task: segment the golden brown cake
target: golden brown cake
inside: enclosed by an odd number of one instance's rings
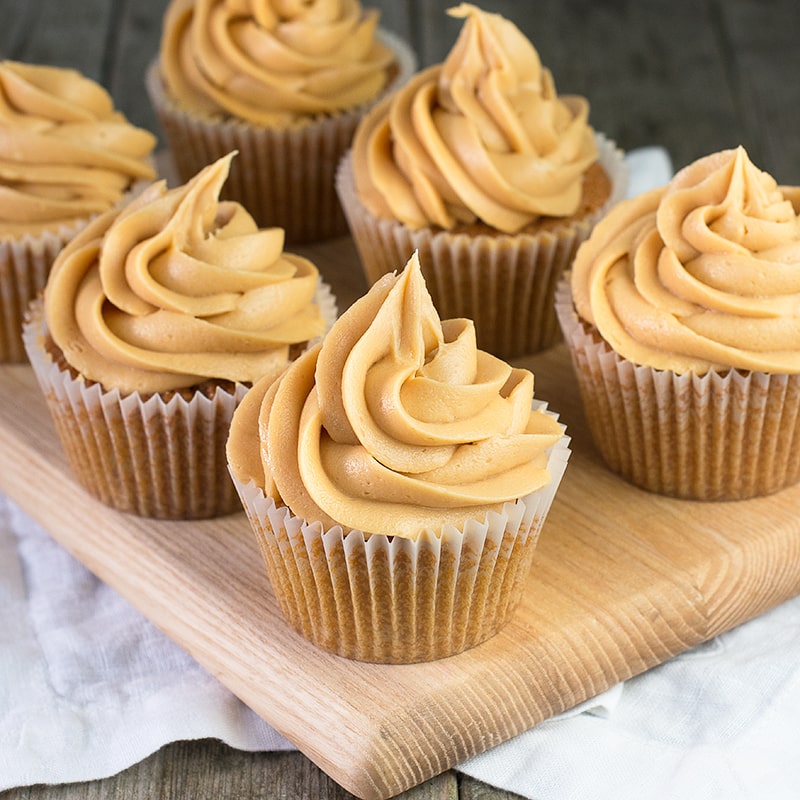
[[[235,148],[240,153],[223,196],[244,203],[259,225],[283,227],[288,243],[317,240],[344,234],[347,228],[334,188],[335,167],[350,143],[356,126],[364,111],[390,87],[405,81],[415,67],[414,55],[402,41],[378,28],[378,12],[363,9],[357,0],[287,4],[269,0],[248,6],[229,0],[172,0],[165,15],[158,63],[152,65],[146,78],[149,94],[161,121],[179,177],[184,181],[208,163]]]
[[[669,184],[622,203],[610,212],[579,250],[569,279],[558,291],[558,314],[577,374],[587,418],[597,447],[610,468],[640,487],[663,494],[699,500],[734,500],[772,493],[800,480],[800,304],[800,188],[779,187],[771,176],[755,167],[742,147],[705,156],[678,172]]]
[[[34,303],[24,329],[25,345],[75,476],[90,493],[116,509],[157,518],[199,518],[229,513],[240,508],[226,468],[225,443],[233,410],[248,388],[259,378],[275,378],[298,353],[324,332],[336,314],[333,299],[309,260],[284,252],[281,229],[259,229],[241,204],[217,200],[231,160],[229,156],[205,168],[187,184],[168,190],[163,182],[153,183],[121,211],[109,211],[93,221],[71,241],[55,261],[42,298]]]
[[[464,317],[474,320],[480,347],[506,359],[546,348],[560,336],[552,304],[557,280],[598,218],[625,193],[627,174],[621,152],[588,124],[589,106],[583,97],[557,95],[551,73],[541,65],[537,51],[514,24],[500,16],[463,3],[449,12],[464,21],[459,37],[444,62],[425,69],[377,105],[359,125],[351,152],[339,167],[336,186],[370,284],[418,250],[434,304],[444,318]]]
[[[150,158],[157,140],[150,132],[131,126],[122,114],[114,109],[110,95],[99,85],[74,70],[2,60],[0,64],[0,184],[0,362],[20,362],[26,360],[21,334],[23,316],[30,300],[44,287],[51,264],[62,247],[94,216],[126,201],[142,184],[156,177]]]
[[[346,657],[377,662],[405,663],[446,657],[478,644],[496,633],[512,616],[527,581],[537,540],[568,460],[568,439],[555,416],[533,401],[534,376],[476,348],[474,325],[467,319],[439,321],[414,254],[402,273],[385,275],[335,323],[321,343],[296,360],[277,381],[256,383],[235,413],[228,444],[229,466],[261,548],[274,592],[289,623],[316,645]]]

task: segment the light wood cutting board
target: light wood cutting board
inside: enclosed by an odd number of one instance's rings
[[[387,798],[415,785],[614,685],[753,617],[800,592],[800,487],[746,502],[705,504],[653,496],[628,485],[606,470],[587,436],[567,352],[561,345],[548,353],[517,362],[536,371],[536,395],[559,413],[573,439],[573,454],[563,483],[542,534],[523,602],[512,622],[489,642],[452,658],[426,664],[391,666],[351,662],[318,650],[294,633],[281,617],[244,514],[203,522],[158,522],[113,512],[90,497],[72,480],[30,367],[0,366],[0,489],[45,527],[53,537],[169,635],[344,788],[361,798]],[[362,280],[350,241],[309,252],[346,306],[362,289]]]

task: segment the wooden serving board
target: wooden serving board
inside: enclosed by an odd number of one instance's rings
[[[765,611],[800,592],[800,487],[746,502],[705,504],[673,500],[644,493],[615,477],[603,466],[587,435],[567,353],[562,345],[547,353],[518,362],[536,371],[536,395],[559,413],[573,439],[573,458],[542,534],[523,602],[512,622],[489,642],[457,656],[428,664],[389,666],[352,662],[318,650],[291,630],[280,614],[244,513],[204,522],[159,522],[116,513],[91,498],[73,481],[30,367],[0,366],[0,488],[100,578],[109,583],[344,788],[362,798],[388,798],[614,685]],[[306,249],[340,297],[340,308],[364,289],[352,243],[344,240],[323,249]]]

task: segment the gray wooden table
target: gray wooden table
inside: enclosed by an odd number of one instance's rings
[[[800,35],[796,0],[487,0],[482,6],[511,18],[534,42],[544,64],[552,69],[559,92],[583,94],[590,99],[592,123],[626,150],[659,144],[668,150],[676,168],[712,151],[744,144],[753,162],[784,184],[800,184]],[[143,86],[143,71],[156,52],[166,0],[0,0],[0,57],[72,67],[103,83],[132,122],[160,133]],[[66,800],[162,798],[216,798],[324,798],[341,800],[352,797],[299,753],[241,753],[214,741],[172,743],[114,778],[69,786],[17,788],[1,794],[2,800]],[[370,4],[382,9],[382,24],[414,45],[422,67],[443,59],[460,26],[442,12],[453,3],[442,0],[377,0]],[[404,799],[508,800],[512,796],[451,771],[403,794]]]

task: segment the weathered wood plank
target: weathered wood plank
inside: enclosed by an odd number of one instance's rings
[[[3,21],[3,32],[0,36],[0,55],[4,58],[75,68],[91,78],[102,83],[104,79],[103,68],[105,47],[109,39],[114,3],[107,0],[28,0],[4,0],[0,4],[0,17]]]
[[[103,81],[123,111],[132,123],[161,135],[156,115],[146,94],[144,76],[148,65],[157,56],[162,26],[162,20],[166,4],[165,0],[126,0],[115,3],[115,24],[111,27]]]
[[[744,144],[755,162],[784,182],[800,183],[800,138],[796,137],[800,113],[793,77],[800,69],[796,13],[792,0],[738,0],[732,3],[655,0],[645,3],[628,2],[596,3],[585,0],[540,0],[535,6],[515,0],[498,0],[484,5],[512,19],[535,44],[545,65],[553,71],[560,92],[584,94],[591,102],[593,123],[627,149],[658,143],[668,149],[677,167],[716,149]],[[32,0],[24,5],[13,0],[0,0],[0,16],[6,23],[0,33],[0,56],[70,66],[102,82],[132,121],[160,133],[143,87],[142,72],[157,51],[165,0],[90,0]],[[407,39],[416,48],[421,66],[442,60],[457,36],[460,24],[445,13],[451,0],[374,0],[384,26]]]
[[[722,43],[722,55],[733,91],[743,142],[749,148],[751,157],[759,167],[771,173],[780,183],[792,185],[800,184],[800,98],[797,81],[800,70],[800,49],[797,44],[800,34],[800,22],[797,5],[783,2],[720,2],[714,5],[719,16],[715,27]]]
[[[796,9],[788,0],[767,3],[751,0],[727,3],[662,0],[596,3],[589,0],[541,0],[534,5],[513,0],[501,0],[483,5],[513,20],[535,45],[544,64],[553,72],[559,92],[581,94],[590,99],[593,123],[627,150],[656,143],[667,148],[677,167],[717,149],[744,144],[755,162],[786,183],[800,183],[800,139],[795,135],[800,121],[800,109],[794,77],[800,69],[800,48],[796,47],[798,28]],[[460,24],[446,15],[449,0],[432,0],[418,6],[413,41],[423,65],[444,59],[458,32]]]
[[[511,792],[500,790],[464,775],[460,782],[459,789],[459,795],[460,800],[521,800],[521,796]]]
[[[173,743],[164,747],[148,758],[116,775],[102,780],[52,787],[40,785],[15,789],[0,793],[2,800],[147,800],[187,800],[260,800],[267,798],[330,800],[355,800],[354,796],[338,785],[299,752],[249,753],[235,750],[215,739]],[[459,776],[452,771],[431,779],[398,796],[397,800],[456,800],[459,796]],[[461,795],[468,800],[512,800],[515,796],[466,778],[467,792]]]

